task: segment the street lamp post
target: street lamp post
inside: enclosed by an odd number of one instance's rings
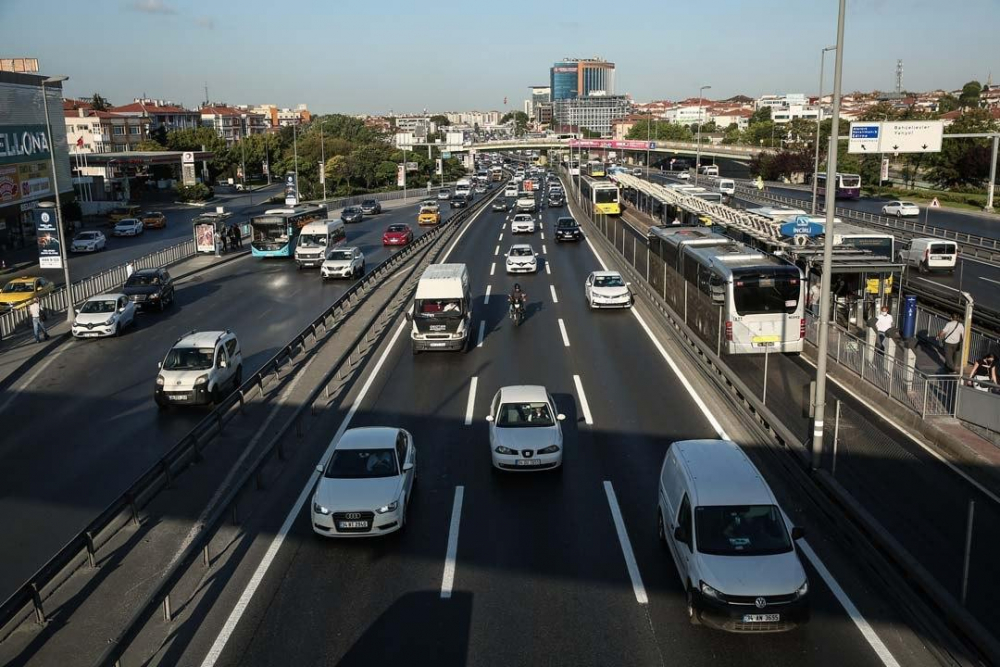
[[[325,167],[325,148],[323,126],[322,128],[322,121],[320,125],[321,139],[321,153],[320,174],[320,178],[323,188],[323,201],[325,202],[327,198],[326,188]]]
[[[700,170],[700,164],[701,134],[703,122],[702,115],[702,106],[703,92],[711,87],[710,85],[706,85],[699,88],[699,102],[698,127],[696,153],[696,166],[694,184],[697,185],[698,181],[698,177]]]
[[[811,468],[819,469],[822,462],[824,429],[826,380],[829,340],[829,333],[831,309],[831,272],[832,268],[833,232],[836,188],[829,182],[825,192],[826,218],[824,240],[824,250],[822,266],[819,335],[818,343],[814,418],[811,454]],[[839,123],[842,74],[845,12],[846,14],[846,0],[839,0],[839,8],[837,28],[837,41],[833,90],[832,126],[831,130],[827,174],[836,174],[837,166],[837,139],[839,135]]]
[[[62,219],[61,202],[58,178],[58,173],[55,160],[55,147],[49,115],[45,85],[58,83],[68,80],[69,76],[54,76],[43,80],[41,85],[49,151],[55,197],[55,209],[54,213],[57,227],[61,237],[65,232]],[[66,246],[68,239],[60,238],[59,244],[60,256],[63,268],[67,301],[66,311],[68,323],[72,324],[75,318],[75,313],[72,287],[66,251]],[[49,201],[38,205],[43,208],[49,208],[45,204],[50,204]]]
[[[818,189],[818,173],[820,150],[821,118],[823,89],[823,81],[825,65],[825,53],[829,51],[835,51],[837,46],[829,46],[821,50],[821,64],[819,84],[817,120],[816,125],[815,147],[814,170],[812,182],[812,191],[811,214],[816,215]]]
[[[297,123],[293,125],[293,149],[294,161],[295,183],[295,196],[296,204],[298,204],[300,196],[299,193],[299,180],[297,154]]]

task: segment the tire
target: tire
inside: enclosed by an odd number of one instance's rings
[[[222,402],[222,397],[221,393],[218,388],[217,386],[211,390],[211,401],[214,407],[215,406]]]
[[[687,591],[687,611],[689,622],[692,626],[699,626],[701,623],[694,605],[694,597],[693,590],[689,584]]]
[[[243,382],[243,375],[242,366],[238,366],[236,373],[234,376],[233,389],[234,392],[238,390],[242,386]]]
[[[420,350],[417,347],[415,343],[411,344],[411,348],[412,356],[417,356],[420,354]]]
[[[897,210],[896,215],[897,219],[898,218],[902,217],[902,215],[901,211]]]
[[[929,272],[929,268],[926,262],[927,261],[921,261],[918,267],[918,269],[919,273],[924,274],[930,273]]]

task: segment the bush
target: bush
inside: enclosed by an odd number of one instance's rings
[[[212,195],[212,189],[201,183],[197,183],[189,186],[178,184],[174,187],[179,200],[188,202],[193,201],[203,201],[209,199]]]

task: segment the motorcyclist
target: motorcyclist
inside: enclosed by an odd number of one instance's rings
[[[512,291],[508,296],[508,301],[511,309],[513,309],[515,303],[520,303],[523,307],[527,298],[526,292],[522,291],[521,287],[519,283],[515,283]]]

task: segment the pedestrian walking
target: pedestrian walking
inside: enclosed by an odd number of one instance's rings
[[[946,368],[952,373],[959,372],[959,366],[961,363],[961,350],[965,332],[964,326],[960,318],[959,314],[953,312],[951,321],[944,326],[937,336],[938,340],[943,343],[944,349],[944,359]]]
[[[41,342],[50,338],[45,327],[44,322],[46,315],[44,310],[38,298],[34,298],[29,305],[29,314],[32,320],[33,332],[36,342]]]
[[[888,332],[893,326],[893,317],[889,312],[888,307],[883,305],[878,316],[876,317],[875,326],[877,333],[877,338],[876,347],[881,350],[884,350],[884,341]]]
[[[131,277],[135,270],[133,262],[130,259],[126,264],[125,270],[126,274],[126,281]]]
[[[230,227],[231,244],[233,248],[240,248],[242,244],[241,243],[241,238],[237,227]]]
[[[217,229],[214,233],[214,237],[216,256],[221,256],[222,244],[221,235]]]
[[[228,252],[228,244],[229,236],[227,230],[224,229],[220,235],[223,253]]]

